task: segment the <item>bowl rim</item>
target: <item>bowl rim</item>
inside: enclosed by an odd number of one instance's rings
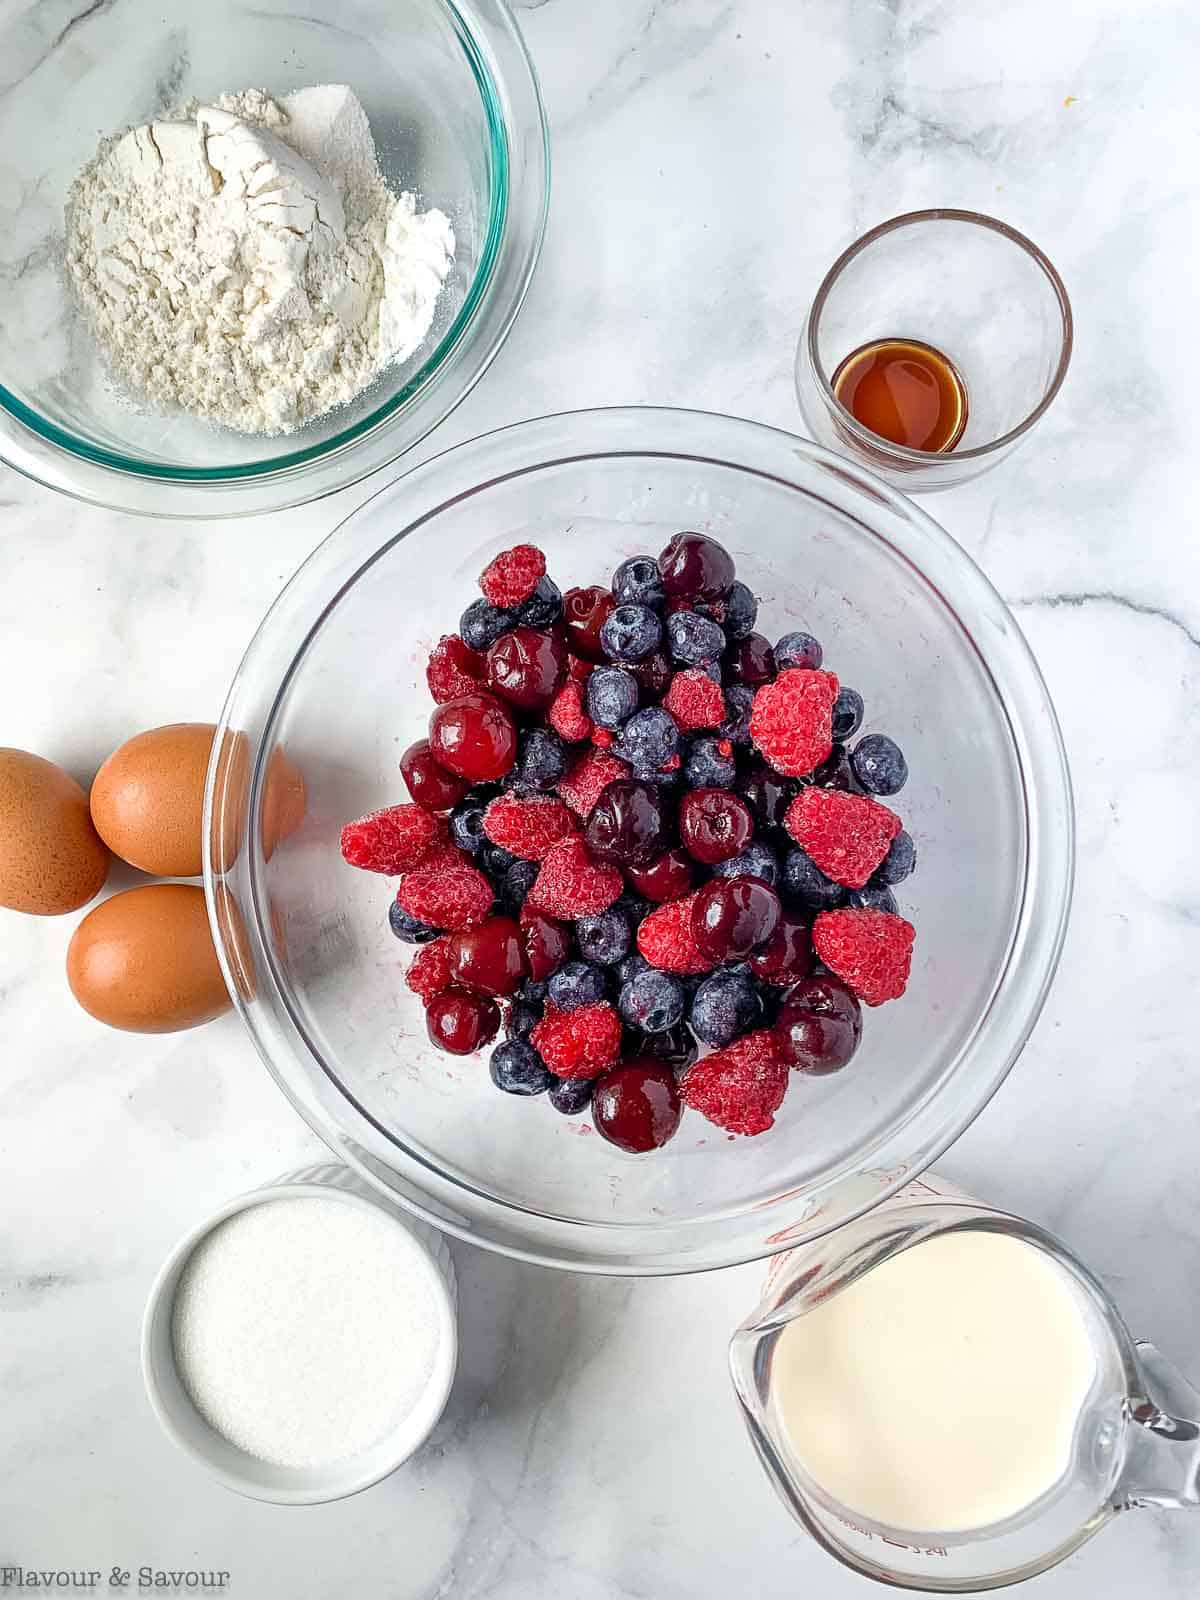
[[[941,1154],[985,1106],[1017,1059],[1045,1002],[1065,937],[1073,877],[1074,827],[1070,780],[1061,733],[1042,676],[1014,617],[977,565],[928,514],[861,465],[779,429],[722,415],[669,408],[633,407],[559,413],[492,431],[432,458],[380,489],[348,516],[306,560],[263,619],[233,680],[213,748],[220,750],[227,730],[241,730],[254,744],[249,793],[235,792],[217,758],[210,767],[205,796],[204,873],[214,939],[235,1004],[271,1074],[315,1131],[355,1170],[430,1223],[466,1240],[524,1260],[583,1271],[640,1276],[704,1270],[759,1259],[825,1233],[895,1193]],[[868,1153],[854,1153],[858,1168],[765,1203],[750,1203],[688,1222],[617,1223],[548,1215],[489,1193],[400,1144],[338,1082],[304,1032],[273,949],[261,877],[262,849],[240,849],[228,872],[217,871],[213,856],[233,826],[243,838],[245,805],[256,840],[274,726],[290,684],[316,632],[368,566],[448,505],[503,480],[580,460],[613,455],[686,459],[750,472],[812,497],[814,489],[791,476],[795,464],[829,474],[825,489],[853,505],[865,496],[888,529],[867,528],[917,569],[970,643],[996,694],[1022,787],[1025,824],[1024,883],[1004,962],[986,1003],[941,1078]],[[399,531],[367,553],[351,552],[356,521],[389,495],[406,507],[390,520]],[[272,687],[252,684],[258,660],[281,630],[288,633],[289,666]],[[352,1133],[332,1123],[316,1087],[323,1075],[367,1126]],[[971,1091],[949,1115],[947,1086],[962,1083],[972,1065]],[[854,1199],[847,1190],[866,1170],[879,1181],[878,1191]],[[361,1141],[382,1134],[389,1146],[386,1161]],[[243,993],[247,955],[257,977],[253,999]],[[968,629],[958,609],[967,601],[973,621]],[[229,919],[231,897],[243,916]]]
[[[479,91],[486,129],[490,186],[487,223],[475,272],[453,321],[407,381],[359,421],[323,441],[236,466],[204,468],[150,462],[80,440],[48,420],[0,383],[0,459],[27,477],[71,497],[127,511],[163,517],[228,517],[284,509],[347,488],[412,449],[466,398],[503,344],[527,293],[543,243],[549,207],[550,149],[548,121],[535,68],[508,0],[432,0],[448,18]],[[396,446],[388,441],[391,426],[411,417],[417,424],[412,434]],[[446,382],[463,370],[458,392]]]

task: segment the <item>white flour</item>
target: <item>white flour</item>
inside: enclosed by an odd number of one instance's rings
[[[177,1371],[198,1410],[219,1434],[257,1458],[287,1467],[317,1467],[360,1454],[403,1423],[430,1385],[440,1344],[441,1325],[428,1262],[414,1241],[386,1217],[332,1196],[273,1199],[234,1214],[201,1241],[187,1263],[174,1295],[172,1334]]]
[[[456,244],[450,223],[441,211],[418,212],[412,194],[393,195],[382,178],[366,114],[349,87],[331,84],[298,91],[276,102],[260,89],[229,94],[106,141],[72,186],[67,209],[67,266],[80,303],[115,375],[135,393],[163,409],[177,408],[246,433],[287,433],[361,393],[387,363],[406,360],[427,335]]]

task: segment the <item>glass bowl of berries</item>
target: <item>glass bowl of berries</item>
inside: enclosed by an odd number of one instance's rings
[[[853,1218],[909,1181],[965,1128],[1001,1083],[1034,1025],[1056,966],[1068,912],[1074,855],[1070,784],[1058,726],[1042,678],[1011,614],[969,558],[928,516],[861,467],[784,433],[716,415],[636,408],[567,414],[502,429],[421,465],[356,510],[301,568],[261,625],[230,692],[208,782],[206,884],[225,975],[258,1050],[293,1103],[348,1164],[437,1226],[484,1246],[574,1270],[650,1274],[711,1268],[771,1254]]]

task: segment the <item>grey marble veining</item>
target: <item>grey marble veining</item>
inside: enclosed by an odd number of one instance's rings
[[[579,405],[654,402],[724,410],[798,429],[790,368],[806,304],[831,257],[863,227],[903,209],[938,203],[992,211],[1031,234],[1064,272],[1078,318],[1075,359],[1064,391],[1029,444],[993,475],[927,503],[1016,607],[1059,706],[1077,786],[1080,866],[1073,922],[1058,981],[1031,1043],[999,1095],[940,1165],[951,1179],[1057,1229],[1113,1286],[1133,1327],[1200,1378],[1200,1095],[1196,1093],[1200,952],[1200,543],[1193,534],[1196,463],[1188,375],[1197,369],[1194,85],[1200,12],[1165,0],[1140,5],[924,0],[517,0],[546,96],[555,142],[554,198],[545,254],[523,315],[487,378],[420,454],[526,415]],[[642,1284],[573,1279],[455,1248],[465,1307],[462,1374],[436,1439],[408,1469],[353,1501],[295,1514],[236,1499],[208,1482],[162,1438],[141,1394],[136,1329],[148,1281],[176,1235],[229,1195],[320,1154],[230,1018],[192,1034],[151,1040],[106,1033],[66,1001],[61,965],[72,922],[0,918],[0,1564],[227,1568],[245,1599],[659,1600],[871,1593],[809,1544],[776,1503],[744,1442],[724,1372],[725,1337],[756,1298],[761,1269]],[[363,493],[243,526],[150,524],[70,503],[0,470],[0,741],[47,753],[84,777],[135,727],[215,715],[248,636],[285,578]],[[1036,1587],[1046,1597],[1191,1597],[1200,1587],[1200,1520],[1145,1512],[1122,1520]],[[46,2],[29,11],[27,56],[0,64],[0,86],[83,27],[96,7]]]

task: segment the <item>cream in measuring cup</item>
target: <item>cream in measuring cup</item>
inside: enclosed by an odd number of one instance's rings
[[[889,1259],[786,1326],[774,1347],[770,1397],[798,1461],[824,1491],[858,1514],[893,1527],[950,1531],[976,1527],[1014,1516],[1047,1492],[1069,1468],[1077,1419],[1097,1374],[1091,1335],[1079,1297],[1065,1274],[1042,1252],[1016,1238],[993,1232],[967,1231],[933,1237]]]
[[[761,1305],[736,1333],[730,1348],[731,1373],[754,1445],[784,1502],[820,1543],[846,1565],[876,1579],[929,1590],[963,1592],[1029,1577],[1061,1560],[1119,1511],[1142,1505],[1189,1508],[1200,1503],[1200,1395],[1148,1344],[1132,1340],[1105,1289],[1059,1241],[1032,1224],[924,1184],[862,1218],[775,1260]]]

